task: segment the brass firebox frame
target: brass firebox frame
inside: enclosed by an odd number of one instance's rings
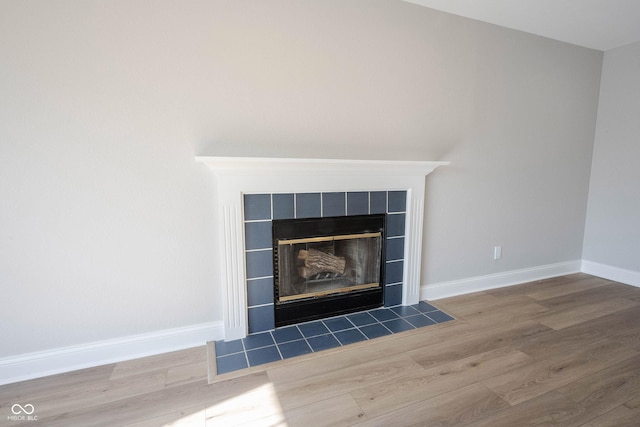
[[[368,233],[362,233],[335,235],[305,238],[291,239],[282,239],[278,240],[278,246],[285,246],[299,244],[325,242],[346,240],[372,238],[382,238],[382,232],[370,232]],[[279,302],[286,302],[310,298],[319,297],[335,294],[374,288],[381,286],[379,282],[374,282],[326,290],[279,297]]]

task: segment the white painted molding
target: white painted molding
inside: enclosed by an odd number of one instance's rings
[[[362,191],[407,191],[405,234],[405,268],[403,284],[403,303],[410,305],[419,302],[422,237],[422,229],[424,210],[425,177],[437,167],[450,164],[445,161],[348,160],[344,159],[252,158],[248,157],[196,157],[196,160],[208,166],[216,176],[219,216],[217,228],[220,236],[220,250],[224,256],[218,277],[211,280],[221,284],[225,308],[223,306],[225,341],[246,337],[248,330],[246,290],[246,272],[244,248],[243,195],[265,193],[339,192]]]
[[[424,187],[419,195],[411,194],[415,191],[407,191],[406,229],[405,236],[405,260],[411,260],[405,263],[403,275],[403,282],[402,305],[409,305],[417,304],[420,300],[420,292],[421,264],[423,243],[424,205]]]
[[[586,260],[582,260],[582,266],[581,271],[585,273],[589,274],[636,287],[640,287],[640,272],[621,268]]]
[[[561,263],[544,265],[530,268],[509,271],[495,274],[480,276],[457,280],[426,285],[422,286],[420,295],[422,300],[435,300],[455,296],[487,290],[510,286],[553,277],[569,274],[576,273],[581,271],[581,260],[575,260]]]
[[[290,175],[305,174],[311,172],[317,175],[331,174],[344,175],[367,175],[376,174],[389,176],[398,175],[420,175],[425,176],[439,166],[450,165],[449,161],[415,161],[393,160],[366,160],[275,158],[231,157],[197,156],[196,160],[206,164],[219,176],[224,175],[238,176],[249,175]]]
[[[228,341],[245,337],[248,323],[248,313],[246,305],[238,302],[246,301],[246,285],[239,285],[246,283],[244,245],[242,202],[238,200],[232,202],[220,200],[220,222],[219,227],[220,235],[225,237],[220,242],[222,257],[219,274],[223,292],[223,319],[224,339]],[[239,193],[236,198],[242,198]]]
[[[218,321],[143,334],[72,346],[24,354],[10,357],[0,358],[0,385],[22,381],[56,374],[149,356],[205,345],[209,341],[219,340],[223,338],[223,329],[222,322]]]

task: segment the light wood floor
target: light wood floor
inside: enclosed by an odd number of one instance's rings
[[[0,425],[20,425],[6,418],[13,403],[32,404],[39,421],[23,423],[32,426],[151,426],[174,425],[203,426],[334,426],[347,425],[404,426],[509,426],[542,425],[579,426],[640,426],[640,289],[582,274],[574,275],[436,301],[435,305],[457,317],[454,321],[267,365],[207,380],[207,353],[204,347],[94,368],[0,387]]]

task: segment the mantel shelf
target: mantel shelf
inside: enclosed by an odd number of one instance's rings
[[[343,175],[368,175],[373,174],[390,176],[427,175],[439,166],[450,165],[449,161],[416,161],[394,160],[368,160],[280,158],[235,157],[199,156],[195,159],[205,164],[217,175],[248,175],[252,176],[261,175],[297,175],[303,172],[307,175],[324,175],[328,173]]]

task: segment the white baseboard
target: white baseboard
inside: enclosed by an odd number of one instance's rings
[[[205,345],[209,341],[224,339],[223,321],[212,322],[91,343],[0,358],[0,385],[7,384],[112,363]],[[640,287],[640,272],[619,268],[584,260],[575,260],[494,274],[432,284],[421,286],[420,293],[420,300],[433,300],[519,284],[573,273],[582,272],[633,286]]]
[[[223,321],[219,321],[171,329],[91,343],[0,358],[0,385],[36,378],[143,357],[205,345],[209,341],[218,340],[224,338]]]
[[[585,273],[633,286],[640,287],[640,272],[621,268],[585,260],[583,260],[581,271]]]
[[[580,272],[582,264],[581,260],[575,260],[561,263],[544,265],[530,268],[515,270],[494,274],[432,284],[424,285],[421,287],[420,300],[434,300],[481,291],[509,286],[569,274]]]

